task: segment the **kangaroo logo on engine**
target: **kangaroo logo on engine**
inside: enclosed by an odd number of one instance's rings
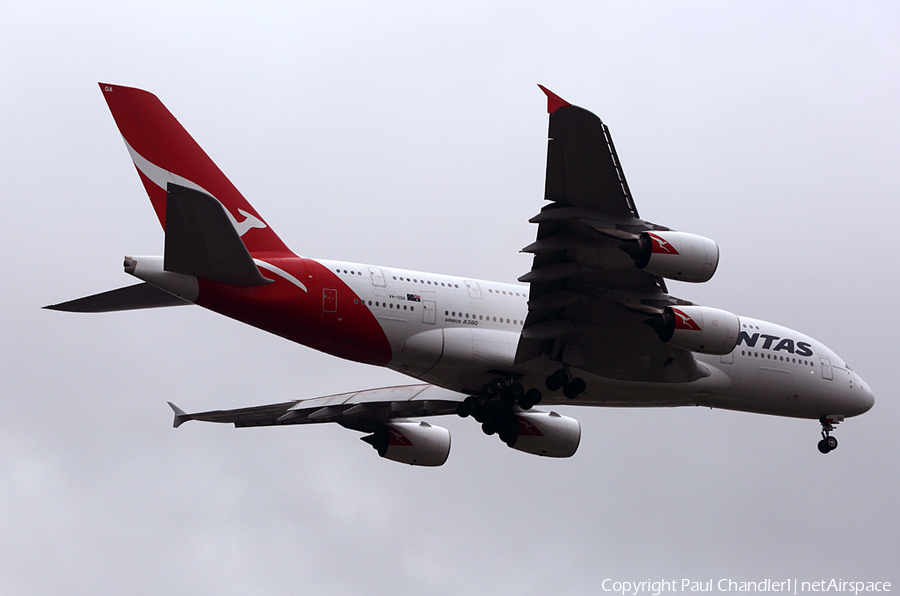
[[[672,244],[660,236],[649,232],[648,235],[651,239],[652,243],[652,253],[660,253],[664,254],[677,255],[679,254]]]
[[[675,329],[697,331],[701,331],[700,327],[692,318],[682,311],[676,308],[671,309],[676,318],[675,321]]]

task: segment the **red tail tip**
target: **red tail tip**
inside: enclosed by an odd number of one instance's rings
[[[562,107],[572,105],[542,85],[538,84],[539,88],[546,94],[548,101],[548,113],[553,114],[558,109]]]

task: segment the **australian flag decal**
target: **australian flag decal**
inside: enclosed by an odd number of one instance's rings
[[[420,295],[412,294],[407,294],[407,299],[408,301],[417,302],[421,302],[421,300]]]

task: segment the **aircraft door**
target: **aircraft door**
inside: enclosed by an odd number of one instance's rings
[[[833,380],[833,372],[832,365],[829,358],[825,357],[820,357],[820,360],[822,368],[822,375],[824,379],[829,380]]]
[[[373,286],[382,287],[386,286],[385,280],[381,269],[373,267],[369,267],[369,271],[371,276]]]
[[[481,291],[477,282],[470,280],[465,280],[465,283],[468,288],[469,296],[474,299],[481,299],[482,297]]]
[[[436,303],[433,301],[426,301],[428,300],[422,302],[423,312],[423,323],[432,325],[436,324]]]
[[[327,312],[332,313],[336,312],[337,308],[337,289],[323,288],[323,312]]]

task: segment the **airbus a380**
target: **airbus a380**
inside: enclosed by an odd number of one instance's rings
[[[777,325],[669,296],[666,279],[700,283],[710,280],[718,265],[719,249],[713,240],[650,223],[639,217],[607,126],[595,114],[570,104],[543,87],[550,116],[544,207],[530,221],[538,225],[536,241],[521,250],[534,255],[532,269],[513,284],[381,266],[301,257],[292,252],[154,95],[136,88],[99,84],[165,234],[164,256],[126,256],[123,267],[139,284],[47,307],[64,311],[99,312],[194,304],[337,357],[393,369],[415,379],[416,383],[230,410],[187,413],[172,404],[176,427],[189,420],[230,423],[238,427],[333,423],[361,432],[381,457],[411,465],[440,466],[447,460],[451,443],[448,429],[415,418],[454,414],[475,419],[487,435],[495,434],[512,449],[549,457],[572,457],[580,443],[581,429],[576,419],[533,406],[701,406],[817,420],[821,425],[820,453],[837,448],[833,425],[869,410],[875,402],[871,389],[835,352],[807,335]]]

